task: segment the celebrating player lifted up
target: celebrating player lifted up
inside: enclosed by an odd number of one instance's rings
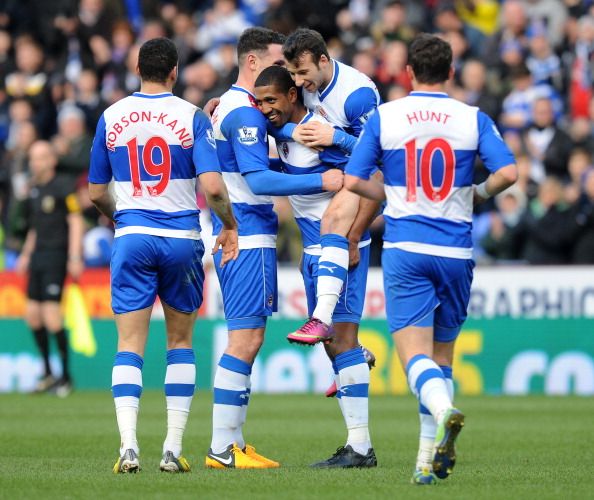
[[[160,469],[169,472],[186,472],[191,468],[182,454],[182,439],[195,387],[195,359],[192,344],[193,325],[202,300],[204,274],[202,266],[204,247],[200,235],[199,213],[196,202],[196,179],[197,175],[208,202],[221,221],[221,228],[213,252],[222,246],[222,252],[218,252],[220,266],[238,257],[237,230],[226,188],[222,178],[210,124],[206,116],[193,105],[171,94],[177,78],[178,55],[175,45],[169,39],[159,38],[146,42],[140,49],[137,70],[141,79],[141,90],[111,106],[100,117],[93,145],[89,178],[89,194],[98,209],[115,222],[116,230],[111,262],[111,285],[112,303],[118,334],[118,348],[112,372],[112,388],[121,443],[119,457],[113,469],[115,473],[135,472],[139,470],[139,448],[136,435],[137,417],[142,387],[143,356],[148,333],[151,313],[156,296],[160,297],[164,310],[167,335],[167,369],[165,377],[165,391],[167,406],[167,430]],[[107,188],[112,181],[114,188],[114,197]]]
[[[331,59],[324,41],[320,34],[311,29],[299,29],[289,36],[283,46],[283,53],[287,61],[287,67],[297,86],[303,88],[303,100],[306,108],[324,117],[327,121],[311,120],[297,125],[288,123],[283,129],[283,136],[289,137],[306,146],[315,148],[338,147],[349,154],[368,117],[376,108],[380,101],[379,95],[374,83],[365,75],[351,67]],[[373,201],[362,199],[356,194],[344,189],[333,197],[324,214],[321,223],[321,255],[319,261],[317,284],[317,303],[309,319],[302,327],[288,335],[288,341],[310,345],[332,338],[332,317],[349,269],[359,262],[359,248],[370,245],[370,239],[361,237],[377,213],[380,204]]]
[[[444,91],[444,83],[453,76],[451,46],[440,38],[424,34],[418,36],[410,46],[408,71],[414,90],[409,96],[380,106],[368,122],[347,166],[345,184],[351,191],[378,201],[388,200],[384,215],[386,223],[382,261],[388,322],[411,389],[418,399],[421,427],[416,467],[412,480],[415,484],[431,484],[451,474],[456,458],[454,443],[464,424],[464,415],[453,406],[452,366],[455,341],[466,318],[474,267],[471,236],[473,203],[479,203],[509,187],[518,178],[515,161],[492,120],[480,110],[450,98]],[[490,173],[485,182],[477,186],[472,185],[475,160],[478,154]],[[370,178],[373,166],[382,159],[383,185]]]
[[[341,410],[348,430],[347,443],[339,448],[334,456],[312,466],[318,468],[374,467],[377,463],[368,430],[368,404],[369,370],[364,352],[358,342],[358,328],[362,313],[365,295],[370,246],[364,246],[361,250],[361,262],[348,272],[346,285],[342,289],[334,316],[335,336],[332,343],[325,344],[326,351],[332,362]],[[307,111],[298,97],[298,91],[286,68],[272,66],[262,71],[255,82],[255,94],[259,108],[273,126],[268,129],[275,136],[277,128],[289,123],[306,124],[312,122],[324,124],[329,123],[321,116]],[[335,193],[320,192],[288,196],[301,233],[304,250],[301,270],[305,286],[309,314],[316,306],[316,280],[322,271],[320,237],[320,221]],[[276,143],[283,171],[298,177],[314,172],[324,172],[334,168],[343,168],[348,158],[337,146],[331,146],[319,151],[294,142],[277,139]],[[363,239],[369,239],[369,234],[364,234]]]

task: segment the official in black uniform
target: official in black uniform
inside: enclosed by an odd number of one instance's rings
[[[82,241],[84,226],[82,215],[71,180],[56,175],[57,157],[50,143],[38,140],[31,147],[29,153],[29,165],[31,176],[31,186],[28,202],[29,228],[24,245],[16,266],[18,272],[25,273],[28,269],[29,275],[27,292],[26,321],[33,333],[44,362],[45,374],[39,381],[35,392],[54,390],[58,396],[67,396],[73,388],[68,367],[68,341],[60,305],[65,280],[68,273],[74,280],[78,279],[83,270]],[[55,337],[62,365],[62,375],[59,379],[53,376],[49,362],[49,335]]]

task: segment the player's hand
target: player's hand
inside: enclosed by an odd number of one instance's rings
[[[311,141],[311,133],[304,129],[306,124],[301,124],[296,126],[292,135],[293,140],[298,143],[306,146],[310,146],[305,142],[307,141]],[[318,146],[317,147],[311,146],[314,150],[318,151],[322,151],[323,148]]]
[[[238,237],[237,229],[225,229],[223,228],[217,237],[211,254],[215,255],[220,249],[222,251],[222,255],[220,267],[222,268],[225,264],[231,260],[236,260],[239,254]]]
[[[322,189],[326,191],[337,192],[343,187],[344,179],[344,175],[342,171],[338,169],[330,169],[322,174]]]
[[[301,125],[300,136],[303,140],[303,144],[308,147],[317,148],[332,146],[335,129],[329,124],[315,121],[311,121]]]
[[[79,258],[80,259],[69,259],[67,263],[67,269],[68,273],[76,283],[81,276],[84,269],[84,265],[83,260]]]
[[[15,265],[15,270],[19,275],[23,275],[28,271],[30,263],[30,256],[21,253],[21,254],[18,258]]]
[[[355,267],[360,263],[359,240],[353,240],[349,239],[349,270]]]
[[[218,106],[220,102],[220,98],[216,97],[212,97],[214,98],[209,99],[203,108],[203,112],[207,115],[209,119],[211,118],[214,112]]]

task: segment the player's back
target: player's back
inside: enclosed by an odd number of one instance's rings
[[[253,193],[242,175],[251,171],[268,169],[268,148],[265,118],[255,106],[254,96],[246,90],[237,86],[232,86],[221,98],[220,102],[212,118],[213,131],[222,172],[238,225],[240,248],[275,247],[278,224],[271,197]],[[222,226],[221,221],[213,213],[213,234],[218,234]]]
[[[331,81],[322,91],[310,92],[303,90],[304,103],[307,108],[321,115],[331,123],[344,129],[347,133],[357,135],[367,118],[367,114],[381,102],[376,86],[370,78],[356,69],[332,59],[333,69],[333,77]]]
[[[409,96],[381,105],[378,109],[378,116],[370,120],[370,128],[378,133],[381,146],[384,178],[386,188],[387,206],[384,212],[386,227],[384,238],[387,247],[394,246],[416,252],[470,259],[472,250],[471,235],[472,224],[473,192],[472,184],[475,160],[479,146],[479,141],[498,132],[478,109],[455,100],[442,93],[412,92]]]
[[[194,131],[197,107],[169,93],[151,95],[138,92],[117,102],[106,109],[98,125],[98,137],[104,128],[106,150],[113,176],[116,205],[116,236],[131,233],[138,233],[180,237],[199,238],[200,229],[196,199],[196,169],[193,160]]]

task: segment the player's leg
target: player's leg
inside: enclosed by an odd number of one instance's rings
[[[220,254],[215,255],[215,264],[223,296],[225,311],[229,333],[227,346],[218,364],[214,379],[213,430],[211,445],[205,461],[206,466],[214,468],[263,468],[278,467],[278,463],[256,453],[254,447],[248,444],[243,437],[243,426],[246,419],[251,387],[251,372],[253,362],[263,342],[266,320],[276,308],[277,297],[276,282],[276,253],[274,249],[266,248],[242,250],[237,260],[227,263],[224,268],[220,268]]]
[[[119,237],[114,240],[111,264],[111,283],[112,303],[118,335],[118,343],[112,373],[112,389],[120,438],[120,448],[119,457],[113,469],[113,473],[137,472],[140,468],[138,456],[139,448],[136,433],[139,404],[142,391],[142,377],[143,359],[152,308],[157,294],[157,247],[159,238],[134,234]]]
[[[310,345],[329,339],[332,335],[331,329],[332,317],[348,272],[349,254],[349,245],[347,235],[355,219],[359,206],[360,196],[342,188],[333,198],[323,216],[321,223],[321,243],[322,251],[319,261],[317,284],[317,304],[309,319],[302,327],[288,335],[288,341]]]
[[[61,363],[62,374],[52,388],[58,396],[65,397],[71,392],[72,388],[69,366],[69,349],[67,333],[64,327],[64,322],[60,303],[62,298],[66,274],[66,258],[60,253],[44,253],[44,261],[36,264],[39,282],[41,287],[40,294],[42,321],[50,337],[55,339]]]
[[[440,284],[437,287],[437,294],[440,304],[435,313],[434,351],[433,358],[442,368],[445,377],[450,399],[453,403],[453,385],[451,368],[453,360],[455,341],[466,318],[472,280],[474,264],[472,260],[444,258],[438,258],[435,263],[435,282]],[[456,460],[455,442],[464,425],[464,415],[457,408],[451,408],[442,419],[437,418],[437,425],[435,441],[435,453],[433,459],[433,469],[438,478],[445,479],[453,470]]]
[[[196,376],[195,354],[192,348],[193,329],[198,309],[202,302],[203,294],[204,272],[202,266],[202,258],[204,254],[204,246],[201,240],[168,238],[163,240],[158,248],[160,252],[158,278],[158,294],[161,299],[165,317],[167,334],[167,351],[166,358],[167,366],[164,385],[166,401],[167,419],[167,433],[163,445],[160,469],[166,472],[187,472],[191,469],[188,462],[182,455],[182,442],[195,390]]]
[[[68,396],[72,389],[71,378],[69,368],[69,347],[67,334],[64,325],[60,302],[56,301],[42,301],[41,308],[43,320],[46,329],[50,335],[55,338],[61,363],[62,373],[55,386],[56,394],[60,397],[64,397]]]
[[[34,391],[39,393],[47,391],[56,381],[52,374],[49,359],[49,338],[48,333],[42,321],[41,308],[41,302],[37,300],[33,300],[29,298],[26,303],[25,312],[25,321],[31,330],[43,362],[43,375],[39,380]]]
[[[368,421],[369,366],[358,340],[358,329],[363,309],[365,295],[369,257],[369,246],[361,249],[361,260],[359,265],[349,271],[334,314],[335,336],[332,343],[325,346],[327,352],[338,375],[337,384],[337,396],[347,429],[347,441],[330,459],[312,465],[317,468],[374,467],[377,463],[369,434]]]

